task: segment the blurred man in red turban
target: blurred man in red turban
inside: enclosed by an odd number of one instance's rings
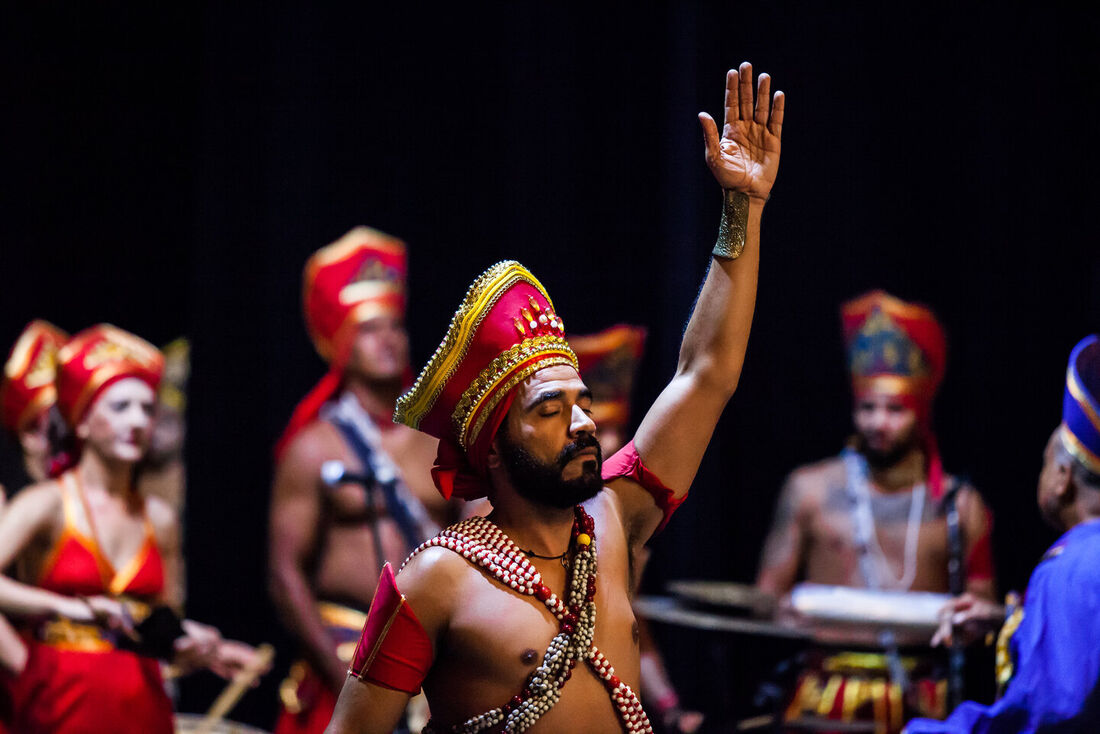
[[[404,325],[407,262],[404,242],[375,230],[359,227],[310,256],[304,271],[303,304],[309,335],[330,370],[298,407],[276,449],[276,468],[270,515],[269,573],[271,594],[284,623],[299,641],[303,659],[295,663],[280,690],[284,710],[275,730],[277,734],[320,734],[328,722],[377,580],[373,572],[384,560],[398,561],[438,528],[425,511],[424,501],[446,521],[447,502],[435,492],[429,472],[437,441],[390,420],[396,399],[407,383],[409,371],[408,338]]]
[[[765,544],[757,584],[763,590],[782,597],[799,581],[888,591],[969,592],[985,599],[993,596],[993,572],[990,549],[991,515],[976,491],[943,471],[932,425],[932,402],[946,370],[946,339],[942,328],[929,308],[902,301],[879,289],[843,304],[841,314],[852,384],[855,433],[839,456],[794,470],[780,494],[774,522]],[[873,665],[857,672],[846,685],[828,686],[828,678],[810,670],[802,678],[788,716],[824,715],[849,718],[869,716],[891,731],[898,731],[907,716],[944,714],[946,686],[937,675],[915,676],[910,696],[903,695],[900,681],[883,682],[887,669]],[[959,546],[957,589],[952,589],[949,518],[953,517],[957,508]],[[901,702],[905,698],[920,701],[916,706]]]

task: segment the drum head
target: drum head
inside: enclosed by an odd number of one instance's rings
[[[706,580],[680,580],[668,582],[668,588],[671,593],[680,598],[694,603],[744,611],[758,617],[770,617],[774,611],[776,604],[774,597],[750,585],[727,582]]]

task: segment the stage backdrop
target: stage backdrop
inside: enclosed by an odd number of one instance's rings
[[[279,642],[281,666],[293,653],[266,598],[264,550],[272,445],[294,405],[325,369],[310,347],[300,316],[300,269],[308,253],[361,223],[404,237],[411,254],[409,324],[417,366],[432,352],[468,282],[494,260],[519,258],[545,283],[572,332],[593,331],[618,321],[645,324],[651,335],[635,404],[648,406],[674,369],[679,336],[706,268],[721,198],[704,165],[697,110],[720,114],[724,71],[747,57],[789,94],[781,170],[765,215],[757,317],[740,388],[720,425],[687,504],[655,545],[648,590],[678,577],[751,581],[778,488],[791,467],[837,452],[851,427],[837,312],[840,301],[876,286],[932,305],[948,327],[952,352],[936,420],[947,468],[971,477],[996,513],[995,547],[1001,588],[1020,588],[1051,535],[1036,516],[1034,490],[1043,444],[1058,420],[1065,360],[1076,339],[1100,327],[1100,260],[1095,240],[1097,69],[1097,13],[932,8],[922,2],[867,9],[746,2],[641,9],[635,4],[565,10],[514,4],[436,16],[432,12],[222,4],[160,11],[50,4],[28,15],[2,11],[3,99],[0,338],[6,346],[32,317],[45,317],[72,331],[106,319],[160,344],[185,333],[194,346],[189,419],[187,533],[190,614],[244,640]],[[696,635],[658,632],[691,653],[670,660],[690,704],[742,710],[743,687],[756,676],[743,639],[715,647]],[[243,701],[235,717],[270,726],[279,671]],[[212,700],[218,684],[202,675],[184,685],[184,707],[199,710]]]

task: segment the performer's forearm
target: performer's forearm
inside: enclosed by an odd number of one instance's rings
[[[736,388],[743,364],[755,305],[759,259],[760,227],[764,201],[749,197],[743,249],[735,259],[713,256],[711,266],[684,334],[679,357],[678,374],[695,376],[708,387],[728,398]]]
[[[95,617],[90,606],[80,598],[65,596],[46,590],[24,584],[0,575],[0,612],[14,617],[35,617],[55,615],[83,622],[93,622]]]
[[[331,640],[316,609],[316,599],[306,579],[298,568],[273,568],[270,579],[270,592],[282,622],[300,643],[302,653],[310,664],[336,692],[342,686],[346,668],[337,657]]]

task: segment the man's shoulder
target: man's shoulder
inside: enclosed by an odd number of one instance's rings
[[[395,581],[402,593],[421,599],[452,595],[467,576],[480,574],[478,568],[459,553],[442,546],[428,546],[413,553],[398,570]]]
[[[344,442],[337,429],[329,422],[319,418],[312,421],[305,426],[296,434],[288,445],[281,463],[319,463],[329,459],[342,457],[345,451]]]
[[[846,473],[843,459],[838,456],[831,456],[815,462],[797,467],[788,475],[787,486],[793,490],[808,491],[822,491],[829,486],[838,483],[843,484],[846,480]]]

